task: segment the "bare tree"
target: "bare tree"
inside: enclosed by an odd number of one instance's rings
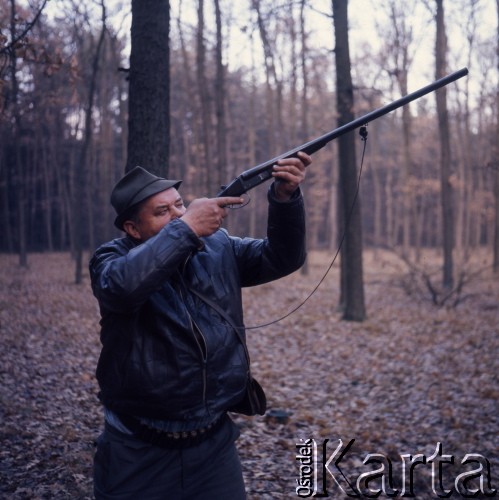
[[[251,166],[256,164],[257,119],[256,116],[257,93],[256,74],[256,67],[254,49],[251,52],[251,85],[249,98],[248,129],[248,135],[247,139],[248,143],[248,162]],[[257,216],[257,210],[250,210],[249,229],[249,234],[256,234]],[[254,38],[251,34],[251,42],[253,48]]]
[[[271,43],[267,28],[266,23],[261,7],[261,0],[252,0],[252,8],[256,11],[258,27],[263,47],[266,79],[266,97],[267,113],[269,118],[268,122],[268,134],[270,154],[275,154],[275,151],[282,146],[281,141],[282,137],[281,135],[284,128],[282,113],[282,103],[283,99],[282,84],[282,80],[278,77],[273,47]],[[274,89],[271,85],[274,84]]]
[[[130,170],[136,166],[141,165],[162,176],[167,176],[169,167],[169,131],[170,127],[169,112],[169,47],[170,13],[169,0],[132,0],[131,52],[130,57],[129,86],[128,154],[126,170]]]
[[[118,36],[116,48],[111,48],[114,25],[109,24],[97,74],[91,126],[85,127],[93,62],[101,23],[93,17],[96,3],[84,5],[73,0],[61,1],[62,10],[54,21],[42,15],[26,37],[12,45],[9,28],[12,0],[0,0],[0,24],[5,27],[0,37],[0,215],[4,229],[0,245],[2,251],[19,251],[19,227],[24,226],[26,252],[50,249],[75,251],[75,226],[83,228],[83,247],[114,237],[108,192],[122,172],[126,161],[128,81],[115,68],[121,66],[128,40]],[[336,117],[335,92],[331,86],[333,60],[326,48],[313,45],[311,16],[318,13],[308,0],[273,5],[262,0],[246,3],[251,16],[243,26],[231,21],[227,3],[220,1],[223,38],[217,44],[214,2],[204,2],[204,8],[214,12],[212,29],[206,15],[204,31],[206,88],[209,92],[210,141],[213,164],[211,180],[224,168],[223,183],[242,170],[283,151],[282,146],[295,145],[331,129]],[[493,245],[495,152],[496,114],[489,111],[496,106],[497,90],[492,87],[497,70],[495,38],[480,31],[483,3],[461,0],[447,13],[451,3],[445,3],[449,29],[459,28],[460,54],[449,51],[447,57],[471,55],[470,99],[464,81],[457,95],[452,87],[447,87],[449,114],[456,108],[461,118],[450,123],[453,174],[451,178],[455,201],[456,233],[454,265],[459,241],[471,246]],[[405,187],[403,176],[403,141],[401,112],[370,125],[369,165],[361,182],[363,209],[362,216],[364,243],[397,245],[401,240],[401,191],[408,189],[420,216],[410,230],[423,245],[442,248],[442,210],[440,196],[439,138],[431,98],[418,100],[411,118],[412,133],[411,158],[417,167]],[[198,23],[184,16],[179,36],[172,38],[170,69],[174,84],[170,86],[172,113],[170,174],[185,179],[184,192],[189,200],[193,193],[207,190],[199,179],[205,174],[201,111],[196,69]],[[309,249],[325,248],[342,234],[334,220],[338,217],[336,155],[339,144],[337,140],[318,154],[307,183]],[[351,69],[357,68],[355,97],[358,115],[383,105],[386,80],[379,79],[388,64],[386,47],[379,56],[366,46]],[[236,212],[229,222],[233,227],[257,236],[263,234],[262,214],[265,189],[251,191],[253,208]],[[238,26],[242,37],[253,38],[254,64],[246,66],[242,57],[236,69],[227,64],[228,37]],[[32,22],[36,11],[17,0],[16,40]],[[74,199],[80,199],[75,190],[83,185],[85,194],[92,193],[92,206],[83,198],[82,225],[76,224]],[[80,159],[86,138],[86,130],[93,130],[84,162]],[[16,49],[16,70],[14,79],[8,48]],[[20,122],[16,122],[13,100],[17,86]],[[227,161],[221,160],[225,149],[216,144],[217,136],[226,141]],[[164,50],[166,45],[149,43],[145,51]],[[262,34],[267,43],[266,61],[259,58],[264,47]],[[391,61],[395,84],[396,69],[405,64]],[[166,101],[155,100],[154,112],[165,113],[157,106]],[[401,1],[383,0],[383,5],[401,5]],[[435,1],[427,0],[432,12],[435,16]],[[467,14],[476,5],[476,20]],[[395,44],[399,37],[382,34]],[[398,241],[389,239],[396,227]],[[76,180],[84,168],[84,183]],[[454,269],[454,280],[459,282],[459,269]],[[452,12],[462,12],[464,17],[454,18]],[[16,161],[16,139],[21,157]],[[148,122],[145,127],[160,129]],[[397,11],[397,26],[402,21]],[[236,50],[244,50],[244,41]],[[419,36],[414,23],[414,37]]]
[[[470,79],[466,78],[463,82],[464,89],[462,101],[460,105],[461,119],[457,120],[459,154],[457,160],[458,175],[459,181],[456,187],[456,208],[455,241],[456,250],[463,260],[467,260],[471,241],[470,235],[473,224],[474,215],[469,205],[473,202],[473,188],[478,183],[473,180],[473,136],[471,124],[470,95]],[[464,35],[467,42],[466,52],[462,54],[466,56],[466,66],[471,69],[472,63],[473,49],[477,42],[476,38],[478,33],[477,26],[477,17],[478,3],[472,0],[464,2],[461,10],[463,14],[462,19]],[[480,225],[477,220],[475,224]]]
[[[19,33],[15,32],[15,35],[11,39],[9,43],[4,45],[0,48],[0,54],[7,54],[12,52],[23,40],[30,32],[33,28],[37,22],[41,15],[48,1],[49,0],[43,0],[41,4],[38,8],[32,20],[26,23],[24,29]],[[15,7],[15,1],[13,2],[11,1],[11,7]]]
[[[444,87],[436,91],[436,96],[438,119],[438,125],[440,141],[440,166],[441,200],[443,227],[443,252],[444,256],[443,269],[443,287],[452,288],[453,284],[453,261],[454,227],[453,192],[450,178],[451,174],[450,135],[447,105],[447,89]],[[436,0],[436,44],[435,48],[436,62],[436,79],[442,78],[446,73],[447,39],[445,24],[443,0]]]
[[[226,92],[225,77],[225,68],[223,62],[222,29],[222,18],[219,0],[214,0],[216,24],[216,56],[215,97],[216,119],[217,169],[211,187],[214,193],[221,185],[224,181],[222,177],[226,167],[227,161],[227,152],[226,139],[227,129],[226,124],[225,101]]]
[[[87,199],[84,187],[86,184],[86,174],[88,170],[88,158],[90,150],[92,138],[92,115],[96,90],[97,76],[106,29],[106,10],[104,0],[101,0],[101,30],[94,54],[89,82],[88,96],[85,111],[85,117],[84,138],[81,147],[79,159],[76,171],[74,190],[73,207],[74,238],[75,260],[75,283],[78,284],[82,282],[83,267],[82,263],[83,257],[83,230],[84,226],[83,221],[83,209],[84,205],[83,201]]]
[[[211,140],[212,123],[211,108],[210,104],[211,100],[208,81],[206,73],[206,56],[204,0],[198,0],[198,19],[196,51],[196,71],[198,92],[200,101],[202,126],[201,124],[202,137],[200,142],[203,146],[202,174],[204,181],[204,189],[209,192],[211,187],[209,171],[209,167],[212,155]]]
[[[362,232],[360,202],[357,191],[357,174],[354,135],[350,133],[338,137],[339,155],[339,179],[338,188],[340,223],[344,239],[341,249],[341,297],[344,320],[363,321],[366,316],[364,300],[362,252]],[[348,0],[332,0],[335,38],[336,80],[337,96],[338,126],[342,126],[354,119],[353,109],[354,103],[349,47],[348,24]]]
[[[21,267],[28,267],[27,244],[27,231],[28,227],[27,212],[27,171],[26,156],[21,154],[22,114],[19,99],[18,58],[24,47],[26,38],[38,21],[47,1],[42,2],[32,20],[26,23],[23,30],[18,29],[18,14],[15,0],[10,0],[10,42],[1,44],[0,55],[6,62],[0,66],[0,83],[4,84],[2,74],[4,69],[8,68],[10,74],[11,84],[9,103],[12,109],[12,128],[11,132],[12,144],[12,161],[6,161],[6,169],[11,171],[13,180],[15,195],[17,202],[17,230],[19,261]],[[5,230],[7,236],[11,235],[10,228]],[[5,210],[10,211],[6,200]]]
[[[308,140],[309,136],[309,115],[308,98],[309,90],[308,86],[307,59],[307,37],[305,15],[306,0],[300,0],[300,14],[299,18],[301,49],[301,56],[300,63],[302,79],[301,108],[301,134],[304,140]],[[312,219],[309,209],[308,218],[308,224],[306,236],[307,240],[307,247],[310,247],[312,229],[311,224]],[[308,179],[306,185],[303,189],[306,197],[314,174],[309,171]],[[305,275],[309,274],[309,262],[307,258],[301,269],[301,273]],[[292,135],[293,139],[296,136]],[[294,37],[294,33],[291,35]]]
[[[392,31],[390,39],[389,57],[392,61],[392,67],[388,70],[397,83],[401,95],[406,95],[408,91],[408,77],[412,59],[410,52],[410,47],[413,40],[412,27],[408,15],[406,5],[402,6],[394,0],[389,0],[387,7]],[[412,197],[410,186],[410,180],[412,172],[411,131],[412,120],[409,106],[403,106],[402,111],[402,131],[403,135],[402,150],[402,195],[401,206],[402,250],[404,255],[408,255],[411,237],[411,229],[414,225],[411,216]]]
[[[10,73],[12,90],[11,97],[13,112],[13,130],[12,134],[15,177],[16,194],[18,203],[18,229],[19,251],[19,263],[21,267],[27,267],[28,263],[27,258],[27,254],[26,233],[27,229],[26,214],[26,187],[25,164],[21,157],[20,143],[21,129],[21,113],[19,108],[18,95],[17,62],[16,47],[14,43],[9,51],[10,55]],[[15,0],[10,0],[11,8],[10,30],[11,40],[19,39],[16,33],[16,4]]]
[[[494,188],[495,210],[495,230],[493,251],[494,253],[493,267],[495,272],[499,272],[499,144],[497,140],[499,136],[499,87],[496,91],[496,130],[495,153],[495,161],[493,175],[494,173]],[[498,20],[497,29],[496,52],[498,74],[499,72],[499,0],[496,0],[497,14]]]
[[[176,141],[172,143],[172,147],[171,154],[182,156],[183,161],[176,161],[172,162],[181,166],[180,172],[175,174],[181,178],[188,177],[190,172],[191,168],[196,169],[198,165],[202,165],[201,155],[201,148],[191,148],[191,136],[202,137],[202,129],[200,121],[195,119],[188,119],[189,116],[199,114],[193,112],[193,106],[195,110],[198,103],[198,95],[192,69],[191,56],[188,47],[188,43],[185,38],[182,20],[182,10],[183,2],[180,1],[177,21],[177,25],[181,63],[181,70],[177,67],[177,71],[181,75],[181,79],[184,84],[180,94],[183,97],[175,100],[181,105],[179,111],[181,124],[180,128],[181,138],[176,134]],[[205,184],[199,181],[200,176],[197,176],[198,183],[191,182],[193,189],[205,189]],[[174,143],[183,145],[179,152],[173,147]],[[172,109],[172,115],[176,112]]]

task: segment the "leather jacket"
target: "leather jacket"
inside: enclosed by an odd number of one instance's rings
[[[241,287],[257,285],[282,277],[298,269],[303,263],[305,256],[305,218],[302,195],[298,190],[290,202],[280,203],[275,199],[270,188],[267,238],[261,239],[231,237],[225,230],[219,230],[208,237],[198,238],[181,219],[172,220],[155,236],[140,244],[129,237],[117,239],[98,247],[90,262],[90,273],[93,292],[99,303],[101,315],[101,337],[102,349],[96,372],[100,388],[99,396],[103,404],[112,411],[142,417],[169,420],[201,419],[225,411],[242,398],[247,378],[247,362],[241,342],[231,326],[214,310],[188,289],[193,288],[219,305],[237,325],[243,325]]]

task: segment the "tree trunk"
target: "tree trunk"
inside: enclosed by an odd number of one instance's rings
[[[408,95],[408,75],[411,63],[410,48],[413,38],[409,10],[406,6],[391,0],[387,8],[393,31],[390,38],[389,48],[393,66],[389,70],[394,76],[401,95]],[[410,183],[412,172],[411,134],[412,120],[410,106],[403,106],[401,110],[402,116],[402,151],[401,170],[402,198],[400,206],[400,223],[397,227],[401,229],[402,254],[408,257],[411,243],[411,228],[415,225],[412,217],[413,195]]]
[[[460,117],[457,121],[457,138],[458,144],[456,149],[458,176],[459,181],[455,195],[455,235],[454,240],[458,261],[464,262],[468,260],[470,253],[470,236],[473,225],[470,207],[473,194],[473,163],[476,159],[473,154],[474,144],[471,122],[470,99],[470,78],[465,78],[462,84],[464,88],[462,103],[459,103],[461,112]],[[470,2],[469,6],[463,14],[465,22],[467,51],[461,51],[463,59],[467,52],[466,66],[471,67],[473,63],[473,56],[477,30],[477,13],[478,3]]]
[[[249,99],[249,110],[247,134],[248,134],[248,165],[256,165],[257,123],[256,113],[257,95],[257,72],[255,58],[255,51],[251,50],[251,87]],[[257,220],[257,210],[254,209],[249,212],[249,223],[248,234],[252,235],[256,234]],[[253,48],[254,40],[252,34],[251,37],[251,45]],[[227,218],[232,220],[232,216]]]
[[[85,118],[84,139],[81,148],[79,161],[77,167],[75,178],[75,185],[73,203],[73,212],[75,255],[75,283],[79,285],[82,281],[83,269],[83,235],[84,231],[83,216],[83,211],[87,198],[85,188],[86,175],[88,168],[88,154],[91,146],[92,134],[92,116],[96,86],[96,82],[101,52],[104,40],[106,29],[106,12],[103,0],[101,2],[102,15],[101,20],[102,22],[101,31],[93,59],[92,72],[90,78],[87,103],[85,111]]]
[[[446,86],[436,91],[436,96],[440,145],[440,172],[441,192],[443,252],[444,256],[443,271],[443,278],[442,283],[444,287],[449,288],[453,287],[453,249],[454,243],[453,196],[450,178],[451,174],[450,137],[446,94],[447,96]],[[436,79],[445,77],[446,69],[447,42],[445,29],[443,0],[436,0],[437,7],[436,24]]]
[[[339,198],[341,199],[340,216],[343,228],[344,239],[341,251],[341,280],[343,320],[363,321],[366,315],[364,301],[362,255],[362,238],[360,202],[357,191],[357,174],[354,135],[350,133],[338,137],[339,155]],[[353,105],[353,86],[351,76],[351,70],[348,33],[348,0],[332,0],[335,36],[336,76],[338,120],[338,127],[354,120]]]
[[[193,78],[191,69],[193,65],[189,56],[187,45],[184,39],[182,16],[182,0],[179,3],[179,15],[177,19],[177,27],[179,35],[179,40],[182,65],[182,70],[181,77],[184,84],[185,97],[180,101],[182,104],[180,112],[181,116],[185,117],[192,113],[193,115],[197,114],[196,107],[198,100],[198,94],[195,82]],[[197,170],[199,166],[203,164],[201,147],[191,148],[191,136],[199,139],[203,135],[201,125],[198,120],[192,119],[192,125],[193,131],[188,133],[182,126],[182,137],[183,151],[182,161],[177,161],[177,163],[184,163],[186,170],[183,175],[189,175],[188,168],[190,166]],[[205,184],[200,177],[202,175],[197,175],[191,182],[193,192],[205,190]],[[183,179],[183,176],[178,177]]]
[[[493,266],[495,272],[499,273],[499,145],[496,139],[495,146],[495,158],[493,174],[494,176],[494,189],[495,211],[495,225],[493,251],[494,255]],[[499,74],[499,0],[496,0],[497,14],[498,18],[497,37],[496,55],[497,59],[497,69]],[[496,138],[499,137],[499,87],[496,91]]]
[[[216,193],[224,182],[225,175],[228,179],[228,172],[226,172],[227,164],[227,150],[226,139],[227,129],[226,125],[225,102],[226,91],[225,78],[225,70],[223,62],[222,43],[222,21],[219,0],[214,0],[217,33],[216,54],[215,106],[216,110],[216,132],[217,136],[216,140],[217,148],[217,170],[216,174],[209,177],[213,177],[213,181],[209,192]]]
[[[269,122],[268,131],[270,155],[275,155],[277,150],[281,150],[283,143],[284,120],[282,115],[283,101],[282,89],[283,85],[277,74],[274,51],[271,45],[265,22],[260,9],[260,0],[253,0],[252,5],[257,14],[258,27],[262,42],[264,55],[266,74],[267,96],[267,111],[269,115]],[[272,88],[272,81],[275,86],[275,94]]]
[[[299,143],[309,140],[309,122],[308,89],[308,76],[306,64],[307,58],[307,39],[305,27],[305,0],[300,0],[300,28],[301,50],[301,63],[302,83],[301,106],[301,139]],[[307,181],[304,185],[303,189],[304,195],[307,199],[312,184],[313,174],[313,168],[308,171]],[[306,235],[307,248],[309,248],[312,240],[312,219],[309,214]],[[309,260],[307,257],[301,269],[302,275],[309,275]],[[293,135],[293,140],[295,139]]]
[[[53,174],[48,161],[49,153],[49,144],[41,141],[37,141],[40,145],[40,160],[43,179],[43,195],[45,202],[45,213],[44,222],[46,238],[46,243],[47,249],[51,252],[54,250],[53,239],[52,203],[50,189],[50,183],[53,182]],[[38,135],[41,128],[39,122],[37,125],[36,130]]]
[[[128,155],[126,167],[127,171],[139,165],[159,175],[167,177],[169,168],[168,160],[169,154],[169,41],[170,17],[169,0],[132,0],[131,49],[129,79]]]
[[[201,124],[202,135],[203,153],[201,173],[204,183],[204,188],[208,194],[212,187],[209,170],[212,158],[211,143],[211,133],[212,129],[210,103],[210,94],[208,90],[208,81],[206,75],[206,50],[204,38],[204,0],[198,0],[198,20],[197,43],[196,68],[198,90],[200,98],[201,114],[202,126]]]
[[[12,95],[13,117],[14,129],[12,135],[13,140],[14,164],[14,174],[18,212],[18,217],[17,221],[18,227],[18,241],[19,263],[20,267],[28,267],[27,250],[27,245],[26,194],[25,186],[27,181],[25,174],[24,163],[21,154],[20,148],[21,120],[21,115],[19,109],[18,95],[17,66],[16,48],[13,46],[10,53],[10,68],[12,84]],[[11,40],[16,40],[16,4],[15,0],[11,0],[11,17],[10,28]]]
[[[13,243],[13,236],[10,221],[11,216],[9,202],[9,188],[12,184],[10,172],[11,172],[10,166],[7,160],[6,147],[0,154],[0,186],[1,214],[1,223],[4,228],[3,237],[6,244],[3,248],[9,253],[14,252]]]
[[[370,156],[373,161],[372,176],[372,182],[373,202],[374,206],[373,211],[373,228],[372,243],[374,247],[374,258],[376,259],[378,255],[378,250],[386,241],[386,235],[383,231],[383,212],[385,205],[384,201],[383,182],[383,170],[375,159],[381,158],[379,134],[375,136],[369,139],[370,143]],[[369,102],[371,109],[374,109],[376,103],[375,99],[370,99]],[[375,164],[379,166],[374,167]]]

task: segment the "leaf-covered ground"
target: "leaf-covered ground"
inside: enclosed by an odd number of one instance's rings
[[[393,486],[402,494],[403,461],[408,469],[409,458],[401,455],[434,457],[435,474],[430,463],[414,466],[412,484],[406,472],[406,488],[411,484],[416,498],[435,498],[453,488],[459,475],[482,467],[483,490],[499,489],[499,456],[498,445],[499,413],[499,281],[489,270],[482,273],[463,289],[464,300],[456,309],[436,308],[422,296],[406,296],[407,277],[403,288],[404,266],[391,255],[365,253],[365,288],[368,319],[362,323],[342,322],[336,307],[338,300],[338,271],[334,267],[317,292],[297,312],[275,324],[248,331],[253,371],[267,391],[270,410],[282,410],[287,418],[234,416],[241,429],[239,444],[249,499],[294,499],[302,462],[297,460],[298,444],[313,438],[317,444],[319,493],[327,492],[331,498],[345,498],[332,475],[321,467],[323,452],[327,461],[342,441],[345,453],[338,465],[345,477],[354,487],[360,475],[392,463]],[[92,464],[94,444],[103,423],[94,375],[99,349],[97,305],[90,292],[88,278],[80,287],[73,284],[73,264],[67,254],[30,254],[29,269],[18,268],[16,256],[0,255],[0,499],[92,499]],[[290,312],[309,294],[327,268],[327,255],[313,254],[308,276],[297,273],[281,281],[245,291],[246,322],[249,327],[267,323]],[[333,463],[329,465],[337,481],[352,494]],[[479,477],[465,484],[468,492],[480,487]],[[373,491],[382,487],[381,478],[376,478],[368,485]],[[378,461],[364,464],[368,454],[377,454]],[[450,497],[463,497],[454,491]]]

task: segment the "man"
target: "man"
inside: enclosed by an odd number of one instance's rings
[[[178,190],[181,182],[159,178],[139,166],[129,172],[114,186],[110,200],[117,213],[115,225],[127,233],[124,238],[116,239],[100,247],[89,262],[92,288],[100,306],[102,349],[97,368],[97,377],[105,413],[105,430],[99,438],[94,464],[94,488],[97,499],[176,499],[236,500],[245,498],[244,484],[235,442],[239,434],[227,412],[244,397],[249,362],[240,335],[231,325],[243,325],[241,287],[261,284],[293,272],[302,265],[305,257],[305,217],[300,185],[312,158],[301,152],[298,158],[280,160],[274,168],[274,181],[269,189],[268,234],[266,239],[235,238],[220,228],[230,205],[240,205],[243,200],[237,197],[195,199],[186,209]]]

